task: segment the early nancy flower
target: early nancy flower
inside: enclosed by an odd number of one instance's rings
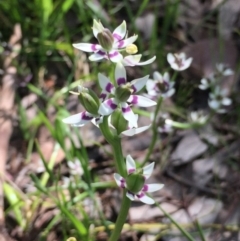
[[[219,74],[223,75],[221,76],[226,76],[233,75],[234,73],[234,71],[226,66],[226,65],[222,63],[218,63],[217,65],[216,63],[216,68]]]
[[[115,79],[116,83],[114,86],[107,77],[101,74],[98,75],[99,79],[99,83],[103,91],[100,97],[104,100],[99,109],[99,114],[105,116],[109,115],[115,110],[119,107],[121,108],[123,116],[128,122],[131,122],[134,127],[137,127],[137,124],[135,116],[130,106],[134,105],[142,107],[147,107],[155,105],[157,103],[145,97],[138,95],[134,94],[138,92],[145,86],[148,79],[148,75],[142,78],[136,79],[129,83],[127,83],[126,76],[126,71],[123,65],[119,62],[116,66],[115,73]],[[106,99],[109,95],[113,96],[112,98]]]
[[[74,175],[82,176],[84,172],[83,171],[83,170],[80,160],[76,159],[72,161],[68,161],[67,164],[69,168],[71,174]]]
[[[126,188],[127,189],[127,193],[126,194],[129,199],[133,201],[134,200],[139,200],[147,204],[153,204],[156,202],[146,194],[149,193],[154,192],[159,190],[165,185],[161,184],[145,184],[146,180],[150,177],[153,171],[154,167],[154,163],[152,163],[139,170],[136,169],[136,164],[135,162],[129,154],[126,158],[127,174],[128,174],[126,178],[124,178],[120,175],[118,173],[114,173],[114,178],[118,186],[122,188]]]
[[[208,101],[209,107],[218,113],[225,113],[226,111],[224,107],[227,106],[231,105],[232,101],[231,99],[227,97],[227,92],[226,90],[222,90],[218,87],[215,87],[214,91],[213,92],[209,94],[209,99]]]
[[[173,53],[168,53],[167,58],[168,63],[170,64],[171,68],[178,71],[182,71],[186,69],[191,65],[193,58],[190,58],[186,59],[186,54],[184,53],[176,54],[178,53],[172,54]]]
[[[148,92],[148,95],[152,97],[159,96],[159,95],[165,98],[172,96],[175,92],[175,89],[173,88],[175,83],[172,81],[170,81],[170,78],[168,73],[166,73],[162,76],[159,72],[155,71],[153,74],[154,81],[150,79],[147,81],[146,88]]]
[[[126,22],[124,21],[112,32],[108,29],[103,27],[102,23],[95,20],[94,19],[93,28],[93,32],[94,36],[98,39],[99,44],[82,43],[74,44],[72,45],[76,48],[86,52],[93,52],[93,54],[88,58],[92,61],[98,61],[104,59],[109,59],[113,62],[117,62],[122,60],[123,57],[120,51],[135,42],[138,36],[136,35],[129,38],[124,39],[126,35],[127,31],[126,26]]]

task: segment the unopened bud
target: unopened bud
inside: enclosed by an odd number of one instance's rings
[[[137,193],[143,188],[145,181],[145,179],[143,175],[141,174],[135,173],[131,173],[133,174],[128,175],[126,179],[127,187],[129,191],[133,193]]]
[[[128,44],[130,45],[126,46],[126,52],[129,54],[134,54],[138,52],[138,49],[136,45],[134,44]]]
[[[104,30],[98,33],[97,38],[100,44],[104,49],[108,51],[111,50],[114,42],[114,38],[110,30],[106,28],[104,28]]]
[[[132,93],[132,91],[129,84],[125,84],[127,85],[122,85],[117,87],[115,93],[116,98],[121,102],[126,102]]]
[[[98,111],[100,104],[99,99],[95,93],[90,89],[82,87],[80,87],[79,90],[79,98],[80,102],[89,113],[96,115],[98,115]]]

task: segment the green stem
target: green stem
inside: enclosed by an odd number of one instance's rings
[[[156,204],[160,210],[164,213],[165,216],[169,218],[169,219],[179,230],[189,241],[195,241],[195,239],[191,236],[192,235],[188,232],[180,225],[171,217],[171,215],[166,212],[160,205],[161,204],[156,203]]]
[[[115,241],[119,240],[119,237],[121,233],[123,226],[126,221],[129,209],[131,204],[131,200],[126,196],[126,191],[124,190],[123,198],[119,214],[115,224],[115,228],[112,233],[110,237],[109,241]]]
[[[157,124],[156,122],[158,113],[160,109],[163,99],[161,96],[158,100],[156,108],[154,113],[154,117],[152,125],[152,132],[153,134],[152,139],[145,158],[142,164],[140,165],[143,167],[149,159],[149,158],[152,153],[155,146],[155,144],[157,140],[158,133],[157,130]]]

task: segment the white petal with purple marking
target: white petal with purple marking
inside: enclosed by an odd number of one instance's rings
[[[150,205],[155,203],[155,201],[151,198],[144,194],[143,194],[139,197],[137,198],[142,202],[146,204],[149,204]]]
[[[123,40],[118,41],[120,42],[115,42],[113,46],[114,49],[119,49],[124,48],[128,45],[133,43],[134,42],[135,42],[138,37],[139,36],[135,35],[131,37]]]
[[[76,126],[82,126],[94,118],[95,117],[91,114],[85,111],[82,112],[71,116],[70,116],[62,120],[64,123],[69,124]]]
[[[116,98],[111,98],[106,100],[100,105],[99,110],[98,112],[100,112],[98,113],[104,116],[109,115],[117,108],[118,104],[118,102],[114,99]]]
[[[126,162],[127,170],[128,174],[130,174],[136,171],[136,164],[132,157],[129,155],[128,154],[126,158]]]
[[[87,52],[95,52],[102,49],[102,47],[100,45],[96,44],[83,43],[79,43],[77,44],[73,44],[73,48],[74,47],[80,50]]]
[[[110,82],[109,78],[108,78],[104,75],[100,73],[98,74],[99,84],[100,86],[103,91],[109,93],[114,93],[115,88],[113,84]]]
[[[126,71],[123,65],[119,62],[116,64],[115,73],[115,79],[118,86],[126,83]]]
[[[114,178],[116,182],[119,187],[124,188],[126,187],[126,183],[124,178],[120,175],[118,173],[114,173]]]
[[[106,56],[98,53],[95,53],[89,56],[89,58],[90,61],[99,61],[105,58],[106,58]]]
[[[123,116],[126,120],[130,122],[133,127],[137,127],[138,126],[137,123],[135,115],[128,104],[126,103],[121,103]]]
[[[156,105],[156,102],[148,98],[138,95],[131,95],[127,101],[128,102],[134,105],[142,107],[148,107]]]
[[[110,60],[115,63],[116,63],[122,60],[123,58],[122,54],[120,54],[117,50],[113,50],[111,51],[107,54],[107,55]]]
[[[148,189],[145,191],[148,192],[149,192],[149,193],[157,191],[163,188],[164,184],[145,184],[143,189]],[[144,191],[146,190],[142,190]]]
[[[133,80],[131,83],[133,91],[133,93],[136,93],[142,89],[146,84],[148,80],[149,76],[150,75],[147,75],[143,77],[138,79]]]
[[[120,25],[113,31],[113,35],[114,39],[118,41],[123,39],[125,37],[126,33],[126,22],[124,21],[120,24],[122,25]]]

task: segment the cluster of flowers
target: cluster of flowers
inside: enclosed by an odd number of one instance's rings
[[[133,43],[138,39],[136,35],[128,38],[126,37],[127,31],[125,21],[112,32],[108,29],[103,27],[102,23],[94,20],[93,29],[93,35],[98,39],[98,44],[82,43],[72,45],[78,49],[83,51],[92,53],[89,58],[92,61],[109,60],[115,64],[115,77],[113,82],[106,76],[101,73],[98,74],[99,85],[102,91],[99,97],[90,89],[79,86],[77,94],[81,103],[84,107],[86,111],[64,118],[63,122],[71,125],[80,127],[91,121],[97,126],[102,123],[104,116],[108,116],[109,126],[116,130],[117,135],[121,136],[123,135],[132,136],[148,129],[151,126],[146,126],[138,128],[138,117],[132,110],[132,106],[147,107],[156,105],[156,102],[150,98],[138,94],[146,85],[149,79],[148,75],[128,82],[126,72],[125,66],[139,66],[152,63],[155,59],[154,57],[144,62],[140,62],[142,55],[135,55],[137,48]],[[162,188],[163,184],[145,184],[145,180],[151,175],[154,166],[154,162],[141,170],[136,170],[136,165],[132,158],[128,155],[126,159],[127,171],[127,176],[123,178],[115,172],[114,177],[119,186],[127,189],[127,197],[132,200],[137,199],[148,204],[152,204],[155,202],[145,193],[156,191]],[[128,54],[127,57],[123,55]]]
[[[208,103],[210,108],[214,111],[218,113],[223,113],[227,112],[225,107],[231,105],[232,101],[231,99],[227,97],[228,93],[227,93],[226,89],[220,89],[219,85],[218,85],[221,78],[225,76],[229,76],[234,74],[234,72],[224,64],[220,63],[216,65],[216,71],[212,73],[207,77],[201,79],[201,83],[199,86],[200,89],[205,90],[210,89],[210,91]]]

